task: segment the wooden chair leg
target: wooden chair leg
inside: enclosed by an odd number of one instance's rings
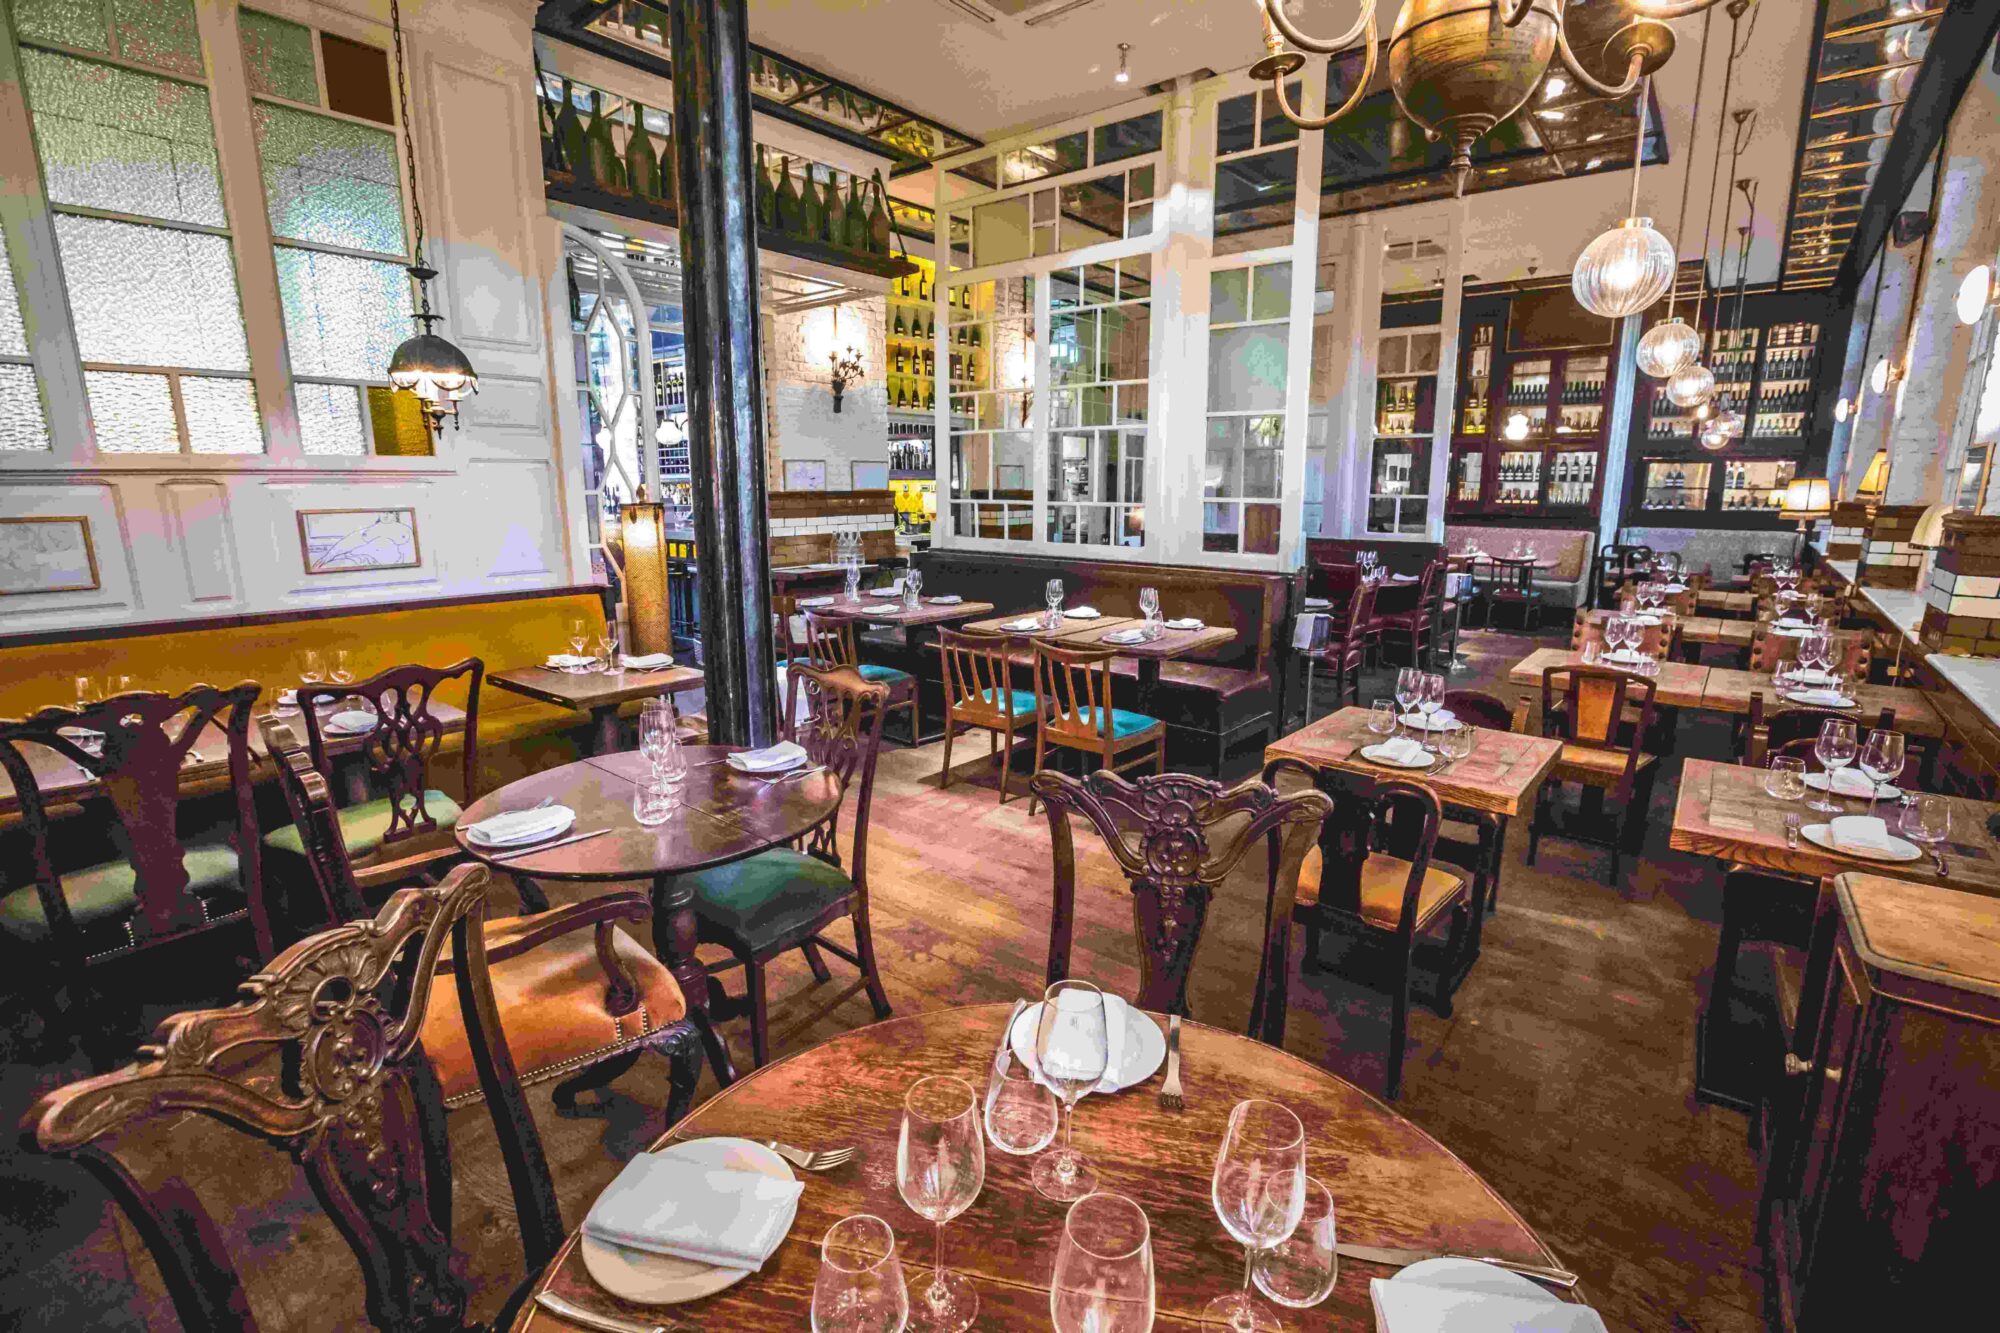
[[[644,1048],[636,1047],[591,1065],[569,1078],[558,1083],[552,1093],[554,1103],[559,1113],[572,1114],[577,1110],[577,1093],[602,1088],[634,1066]]]
[[[1156,772],[1161,775],[1165,775],[1167,771],[1165,744],[1165,735],[1163,730],[1161,737],[1156,741],[1154,759]],[[1220,748],[1218,752],[1217,776],[1220,777],[1221,769]]]
[[[1038,725],[1035,750],[1034,767],[1031,774],[1031,779],[1043,771],[1046,745],[1044,731]],[[1031,787],[1028,809],[1028,815],[1031,820],[1036,813],[1037,799]]]
[[[946,725],[943,741],[943,754],[939,785],[940,791],[949,787],[952,772],[951,757],[954,740],[959,726],[948,721]]]
[[[891,1016],[892,1010],[880,978],[880,973],[872,947],[872,931],[865,910],[857,910],[852,919],[856,943],[856,954],[859,959],[874,1016],[878,1021],[885,1020]]]
[[[1007,802],[1009,794],[1008,790],[1011,778],[1011,759],[1014,746],[1014,735],[1011,726],[1004,735],[1004,744],[1001,748],[1002,769],[1000,777],[999,804],[1003,805]],[[1001,733],[994,733],[997,739]]]
[[[765,971],[761,961],[752,958],[745,961],[745,974],[751,1031],[753,1068],[760,1068],[768,1062],[768,1002]]]
[[[800,947],[817,984],[824,984],[832,980],[832,975],[821,950],[815,941],[809,939]]]
[[[1393,1102],[1399,1098],[1407,1037],[1411,960],[1406,957],[1403,961],[1402,971],[1392,997],[1392,1011],[1385,1085],[1385,1099]]]

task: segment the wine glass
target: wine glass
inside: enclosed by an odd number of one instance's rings
[[[919,608],[923,577],[919,570],[912,568],[906,573],[903,583],[902,601],[905,611],[915,611]]]
[[[1149,1333],[1155,1318],[1155,1288],[1149,1224],[1142,1208],[1126,1196],[1097,1192],[1075,1202],[1066,1216],[1051,1286],[1050,1307],[1052,1323],[1058,1333]]]
[[[102,696],[96,682],[89,676],[74,677],[75,707],[81,710],[98,701]]]
[[[674,724],[670,705],[663,699],[648,699],[642,707],[639,723],[640,750],[650,763],[655,777],[659,776],[669,748],[676,743]]]
[[[584,649],[588,642],[589,634],[587,622],[582,617],[571,620],[569,627],[568,641],[573,655],[580,658],[584,655]]]
[[[1063,581],[1059,579],[1049,579],[1045,585],[1046,625],[1052,629],[1061,625],[1062,609],[1065,595]]]
[[[1880,797],[1882,786],[1899,776],[1904,766],[1906,749],[1904,734],[1891,730],[1874,729],[1869,732],[1858,758],[1858,768],[1871,782],[1870,809]]]
[[[1278,1333],[1283,1328],[1271,1311],[1249,1293],[1256,1251],[1276,1245],[1294,1233],[1305,1208],[1305,1139],[1302,1124],[1292,1112],[1277,1103],[1255,1099],[1240,1101],[1232,1111],[1212,1175],[1212,1203],[1226,1231],[1246,1249],[1242,1290],[1215,1299],[1204,1309],[1203,1321],[1221,1324],[1239,1333]]]
[[[352,668],[349,650],[341,649],[332,651],[328,678],[333,684],[351,684],[356,677]]]
[[[603,664],[602,671],[606,673],[622,674],[623,669],[619,656],[619,633],[616,621],[608,620],[597,636],[596,647]]]
[[[844,586],[845,600],[850,603],[859,602],[861,571],[858,561],[850,560],[846,565],[844,573]]]
[[[1424,720],[1426,748],[1434,748],[1433,739],[1439,726],[1434,719],[1442,707],[1446,686],[1445,678],[1441,674],[1426,673],[1422,676],[1417,707]]]
[[[1801,799],[1805,790],[1805,762],[1802,758],[1781,755],[1770,758],[1764,782],[1765,790],[1772,798],[1789,801]]]
[[[937,1333],[956,1333],[970,1326],[980,1307],[977,1290],[966,1276],[945,1270],[942,1259],[943,1226],[973,1203],[982,1189],[986,1170],[979,1095],[967,1081],[953,1076],[931,1076],[916,1081],[906,1096],[898,1142],[896,1162],[898,1191],[909,1208],[936,1226],[936,1250],[932,1279],[912,1308],[912,1326]]]
[[[1301,1309],[1317,1305],[1330,1295],[1338,1278],[1335,1207],[1330,1190],[1318,1178],[1305,1179],[1305,1206],[1298,1225],[1289,1237],[1273,1246],[1257,1251],[1253,1265],[1253,1278],[1259,1291],[1284,1306]]]
[[[1386,737],[1393,735],[1398,726],[1398,714],[1394,701],[1378,698],[1371,702],[1366,728],[1375,736]]]
[[[326,671],[323,654],[317,650],[307,650],[303,654],[298,674],[302,682],[308,684],[317,684],[326,679]]]
[[[1842,719],[1828,719],[1823,723],[1815,743],[1814,753],[1826,771],[1827,780],[1826,795],[1808,804],[1810,809],[1828,815],[1839,815],[1844,810],[1830,799],[1836,792],[1837,773],[1855,758],[1857,750],[1855,723]]]
[[[1445,731],[1440,740],[1440,749],[1449,762],[1456,762],[1469,756],[1475,747],[1477,735],[1476,728],[1470,724],[1459,722]]]
[[[1161,621],[1158,588],[1148,586],[1140,588],[1139,597],[1139,605],[1145,624],[1147,638],[1157,638],[1161,630]]]
[[[1413,706],[1422,696],[1424,672],[1414,666],[1399,669],[1394,691],[1394,695],[1398,708],[1399,719],[1410,712]]]
[[[823,1239],[821,1265],[814,1283],[811,1310],[812,1333],[901,1333],[907,1322],[908,1300],[893,1232],[885,1221],[872,1215],[860,1214],[841,1219],[830,1228]]]
[[[1032,1173],[1033,1184],[1045,1197],[1069,1203],[1092,1192],[1097,1176],[1084,1157],[1071,1146],[1075,1104],[1085,1092],[1096,1086],[1108,1067],[1108,1018],[1104,994],[1095,986],[1085,981],[1065,980],[1050,985],[1045,992],[1038,1023],[1035,1048],[1038,1073],[1064,1103],[1062,1147],[1038,1159]]]
[[[1060,1108],[1054,1093],[1036,1078],[1033,1069],[1013,1058],[1009,1045],[1003,1044],[989,1077],[984,1106],[984,1120],[987,1133],[993,1145],[1009,1155],[1029,1156],[1039,1152],[1052,1142],[1060,1125]]]
[[[1902,812],[1900,824],[1903,835],[1927,848],[1930,852],[1939,876],[1946,877],[1946,870],[1940,848],[1950,835],[1951,805],[1946,797],[1928,794],[1919,796]]]

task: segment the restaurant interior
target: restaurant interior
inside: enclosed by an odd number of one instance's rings
[[[0,1122],[0,1328],[21,1329],[684,1331],[1834,1330],[1980,1326],[2000,1184],[2000,3],[1933,0],[0,0]]]

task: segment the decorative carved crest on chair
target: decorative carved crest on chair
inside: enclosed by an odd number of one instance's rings
[[[855,813],[855,844],[860,850],[852,877],[860,878],[873,784],[872,777],[879,753],[880,734],[889,697],[888,687],[867,681],[852,667],[823,668],[799,663],[788,674],[789,699],[784,718],[792,738],[806,750],[811,765],[822,765],[850,791],[859,777],[861,785]],[[805,852],[836,867],[841,864],[837,843],[839,808],[806,835]]]
[[[385,846],[418,834],[435,832],[440,826],[423,801],[432,761],[441,747],[446,728],[429,709],[436,690],[442,682],[467,679],[466,728],[464,755],[465,800],[473,799],[476,773],[476,721],[484,663],[470,657],[446,669],[407,665],[390,668],[363,682],[349,685],[300,685],[298,693],[314,765],[324,774],[331,773],[315,702],[359,695],[374,707],[378,722],[362,741],[362,753],[372,778],[387,792],[391,811],[382,839]]]

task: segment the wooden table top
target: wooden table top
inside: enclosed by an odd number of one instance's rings
[[[1785,845],[1784,816],[1797,813],[1810,825],[1830,817],[1807,808],[1806,801],[1783,801],[1766,794],[1762,769],[1687,758],[1680,780],[1669,844],[1676,849],[1793,874],[1819,876],[1857,870],[1978,893],[2000,895],[2000,844],[1986,831],[1986,821],[2000,805],[1951,797],[1953,811],[1949,839],[1943,846],[1948,876],[1940,881],[1929,856],[1913,862],[1889,863],[1839,854],[1803,840],[1796,850]],[[1867,801],[1843,797],[1837,800],[1851,814],[1867,813]],[[1877,807],[1895,832],[1896,807],[1886,801]]]
[[[1098,633],[1109,629],[1127,627],[1139,623],[1134,617],[1105,616],[1092,620],[1065,618],[1058,628],[1050,629],[1039,626],[1042,609],[1036,608],[1009,615],[997,616],[970,622],[958,628],[968,634],[1001,636],[1024,639],[1042,639],[1054,641],[1065,641],[1077,635]],[[1033,617],[1037,620],[1037,628],[1023,630],[1009,628],[1013,623]]]
[[[873,598],[865,596],[853,602],[838,596],[830,606],[801,606],[800,611],[809,611],[818,616],[875,624],[891,624],[908,628],[941,624],[966,618],[986,615],[995,609],[994,603],[979,601],[963,601],[941,604],[925,597],[915,611],[903,610],[900,595],[885,595]],[[868,609],[889,606],[896,608],[891,614]]]
[[[1107,617],[1103,620],[1087,622],[1087,628],[1063,636],[1062,643],[1067,648],[1107,648],[1127,657],[1169,660],[1234,641],[1239,635],[1233,627],[1209,625],[1197,630],[1178,630],[1164,626],[1159,638],[1135,643],[1105,642],[1104,635],[1133,628],[1144,622],[1137,619],[1125,619],[1109,623],[1113,618]]]
[[[1712,668],[1695,664],[1669,661],[1660,664],[1660,673],[1654,678],[1656,704],[1681,707],[1700,707],[1707,675]],[[1545,670],[1550,667],[1566,667],[1581,664],[1581,652],[1565,648],[1542,648],[1513,665],[1508,676],[1511,683],[1539,690]]]
[[[823,772],[788,781],[768,781],[732,770],[721,758],[739,747],[686,746],[690,770],[680,801],[665,822],[649,827],[638,824],[631,810],[634,791],[650,762],[638,751],[599,756],[531,775],[481,797],[462,813],[455,833],[459,845],[473,858],[539,878],[594,881],[638,880],[685,872],[732,861],[787,841],[807,831],[838,807],[844,790],[832,774]],[[613,831],[591,839],[509,857],[506,849],[481,850],[467,841],[466,827],[506,811],[532,807],[549,798],[577,812],[571,835],[608,827]]]
[[[1682,620],[1682,637],[1684,642],[1703,644],[1717,644],[1735,647],[1747,647],[1751,642],[1754,626],[1752,622],[1741,620],[1729,620],[1708,616],[1692,616]]]
[[[504,689],[538,700],[581,711],[621,704],[626,702],[699,688],[705,683],[704,673],[696,668],[677,664],[663,669],[604,672],[568,672],[542,665],[516,667],[487,675],[487,681]]]
[[[1233,1105],[1250,1096],[1280,1101],[1301,1117],[1309,1140],[1308,1171],[1332,1191],[1342,1241],[1382,1246],[1447,1248],[1546,1265],[1560,1262],[1511,1208],[1460,1160],[1416,1126],[1364,1092],[1301,1059],[1235,1034],[1187,1021],[1181,1030],[1186,1111],[1167,1113],[1157,1105],[1157,1079],[1113,1096],[1088,1096],[1077,1106],[1074,1139],[1103,1178],[1101,1188],[1129,1196],[1143,1207],[1151,1224],[1159,1329],[1194,1330],[1208,1300],[1240,1286],[1244,1251],[1225,1233],[1209,1201],[1214,1155]],[[955,1073],[980,1088],[1011,1005],[992,1004],[943,1010],[871,1025],[751,1073],[697,1109],[666,1137],[728,1135],[817,1147],[853,1146],[857,1159],[829,1173],[801,1173],[806,1185],[792,1229],[763,1269],[718,1295],[671,1308],[628,1305],[595,1286],[571,1239],[539,1284],[589,1309],[652,1325],[677,1317],[712,1333],[805,1329],[822,1237],[839,1218],[866,1211],[886,1220],[898,1236],[906,1283],[919,1292],[930,1260],[933,1228],[903,1204],[894,1179],[902,1099],[910,1085],[925,1075]],[[945,1229],[945,1262],[977,1286],[981,1330],[1048,1327],[1049,1287],[1066,1206],[1040,1197],[1029,1180],[1034,1158],[1011,1156],[989,1146],[982,1194]],[[1287,1328],[1374,1330],[1368,1280],[1392,1275],[1386,1267],[1343,1258],[1334,1294],[1312,1312],[1283,1312]],[[515,1322],[516,1333],[584,1333],[529,1302]]]
[[[1922,690],[1914,688],[1885,686],[1870,683],[1853,686],[1850,692],[1857,705],[1846,711],[1864,723],[1877,717],[1883,708],[1894,708],[1896,729],[1907,734],[1934,738],[1944,735],[1943,721]],[[1788,706],[1777,695],[1771,673],[1712,667],[1704,688],[1703,707],[1715,711],[1738,714],[1748,713],[1751,692],[1763,692],[1768,710]]]
[[[1433,776],[1376,764],[1359,755],[1358,750],[1381,739],[1368,731],[1369,709],[1347,706],[1279,739],[1265,748],[1265,762],[1281,758],[1368,774],[1408,777],[1432,789],[1442,803],[1513,817],[1532,810],[1535,796],[1562,749],[1560,740],[1476,727],[1473,752]]]
[[[1697,594],[1697,607],[1701,609],[1720,610],[1746,614],[1755,609],[1755,597],[1747,592],[1723,591],[1708,588]]]

